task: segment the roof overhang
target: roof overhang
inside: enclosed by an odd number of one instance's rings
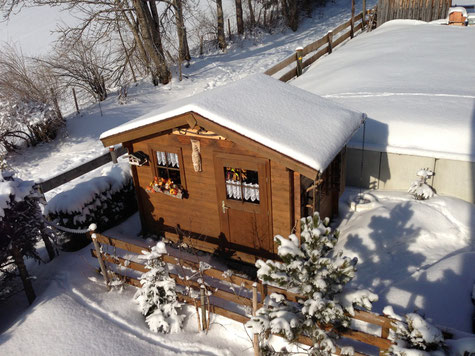
[[[188,127],[192,128],[198,126],[206,130],[211,131],[233,142],[244,146],[248,149],[257,153],[269,159],[277,161],[292,170],[312,179],[316,178],[319,172],[315,169],[288,156],[264,145],[235,131],[216,123],[193,111],[190,111],[185,113],[155,122],[105,137],[101,138],[102,143],[106,147],[122,143],[125,144],[139,140],[149,136],[158,135],[176,128]]]

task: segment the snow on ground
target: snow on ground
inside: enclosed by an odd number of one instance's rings
[[[89,247],[75,253],[64,253],[52,262],[40,268],[30,267],[38,271],[35,287],[38,297],[32,306],[21,315],[11,315],[11,307],[15,308],[14,303],[27,304],[22,293],[0,307],[0,347],[0,353],[4,355],[42,355],[46,354],[59,355],[103,355],[107,354],[122,355],[138,354],[143,355],[223,355],[252,354],[252,343],[243,325],[218,316],[211,318],[211,331],[207,334],[198,332],[195,308],[186,307],[187,318],[184,324],[184,332],[175,334],[156,334],[149,331],[144,319],[137,306],[132,300],[135,291],[135,287],[127,287],[122,291],[106,291],[101,276],[96,273],[96,261],[90,256]],[[137,232],[138,218],[136,214],[124,228],[130,233]]]
[[[437,324],[472,333],[472,315],[475,311],[470,296],[475,276],[475,206],[455,198],[437,196],[425,201],[413,200],[408,193],[396,192],[370,191],[364,197],[371,201],[369,209],[356,213],[349,210],[348,201],[352,201],[358,191],[353,189],[348,189],[342,198],[340,215],[343,219],[340,224],[341,236],[336,248],[343,250],[345,255],[358,257],[357,274],[351,285],[358,288],[367,288],[379,295],[380,299],[374,305],[375,311],[381,312],[385,305],[392,305],[398,314],[416,311],[423,313]]]
[[[350,211],[347,204],[358,191],[349,188],[341,199],[341,236],[337,247],[350,257],[359,257],[358,272],[351,286],[369,289],[379,294],[380,300],[373,309],[378,312],[390,303],[398,314],[417,311],[429,318],[436,324],[470,333],[473,308],[471,294],[475,278],[475,242],[473,238],[475,207],[458,199],[443,197],[435,197],[427,201],[415,201],[408,194],[399,192],[369,192],[364,196],[371,199],[371,208],[358,212]],[[74,253],[63,252],[59,258],[46,265],[29,265],[37,278],[33,283],[39,297],[32,306],[21,312],[26,306],[26,298],[20,293],[0,307],[0,350],[2,354],[17,355],[27,353],[37,355],[46,353],[80,355],[85,353],[98,354],[112,353],[117,355],[136,354],[185,355],[252,355],[252,343],[242,324],[217,316],[213,316],[211,328],[208,334],[198,332],[194,308],[186,306],[185,328],[181,333],[167,335],[155,334],[148,330],[144,320],[132,298],[135,288],[127,287],[122,291],[106,291],[101,277],[97,273],[97,261],[91,257],[88,247]],[[131,240],[140,231],[137,213],[121,225],[105,233]],[[139,237],[137,243],[144,243]]]
[[[467,45],[475,42],[475,27],[446,26],[411,20],[397,20],[388,22],[372,32],[364,34],[349,42],[334,53],[318,61],[303,75],[292,82],[296,86],[334,100],[356,110],[368,113],[365,146],[374,150],[461,160],[475,161],[475,75],[474,61],[475,47]],[[350,141],[350,146],[361,148],[362,130]]]

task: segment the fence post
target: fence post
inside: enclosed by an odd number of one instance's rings
[[[114,146],[110,146],[109,149],[109,150],[113,164],[117,164],[118,163],[117,156],[117,152],[115,150]]]
[[[74,88],[73,86],[72,91],[74,100],[77,114],[80,114],[79,106],[78,105],[76,93]]]
[[[253,308],[252,312],[252,316],[256,316],[258,300],[257,295],[257,284],[255,281],[252,286],[253,297],[252,298],[252,308]],[[253,342],[254,354],[255,356],[259,356],[260,352],[259,351],[259,346],[258,335],[256,332],[253,336]]]
[[[200,287],[200,297],[201,309],[202,319],[201,317],[202,323],[202,327],[203,331],[207,329],[206,315],[205,298],[205,287],[206,286],[202,285]]]
[[[95,233],[94,232],[96,228],[97,228],[95,224],[91,224],[90,229],[91,234],[91,238],[93,242],[97,256],[98,261],[101,269],[107,289],[108,290],[110,290],[110,286],[107,269],[102,258],[101,252],[100,245],[97,241],[97,237]]]
[[[355,5],[355,0],[352,0],[351,11],[351,22],[350,37],[353,38],[354,36],[354,23]]]
[[[366,0],[363,0],[362,3],[362,8],[363,6],[362,13],[362,29],[363,31],[366,25]]]
[[[297,77],[301,75],[302,75],[303,70],[302,61],[302,57],[303,49],[302,47],[298,47],[297,49],[296,47],[296,63]]]
[[[332,46],[333,38],[333,33],[334,32],[330,31],[327,33],[328,43],[328,53],[331,54],[332,52],[333,44]]]
[[[388,339],[389,335],[389,333],[390,329],[388,325],[385,325],[381,327],[381,338],[386,339]],[[380,349],[379,355],[382,356],[389,355],[388,350],[384,350]]]

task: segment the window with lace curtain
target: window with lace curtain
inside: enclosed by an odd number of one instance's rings
[[[166,179],[170,179],[174,184],[181,185],[182,183],[180,173],[180,161],[178,153],[162,151],[154,151],[156,159],[156,173],[157,177]]]

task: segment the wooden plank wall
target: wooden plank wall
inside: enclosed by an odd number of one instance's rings
[[[184,164],[184,177],[189,195],[188,199],[178,199],[161,193],[149,194],[144,190],[153,179],[154,175],[151,166],[133,167],[134,175],[142,220],[145,229],[150,232],[162,232],[168,237],[173,237],[172,233],[179,234],[179,230],[186,232],[193,232],[203,237],[213,237],[217,240],[207,239],[213,243],[217,243],[221,232],[216,189],[216,181],[214,169],[214,154],[218,152],[238,154],[254,157],[259,157],[256,153],[249,151],[238,145],[228,140],[222,140],[199,138],[201,145],[202,172],[195,172],[191,158],[191,146],[190,137],[167,134],[135,142],[130,145],[133,152],[142,151],[150,155],[150,146],[163,147],[164,152],[169,147],[181,148]],[[271,161],[271,204],[273,228],[271,239],[276,233],[287,237],[291,230],[290,221],[290,202],[289,171],[281,164]]]
[[[426,21],[431,21],[446,18],[448,14],[448,10],[451,5],[451,0],[378,0],[377,11],[377,25],[379,26],[388,21],[396,19],[412,19]]]

